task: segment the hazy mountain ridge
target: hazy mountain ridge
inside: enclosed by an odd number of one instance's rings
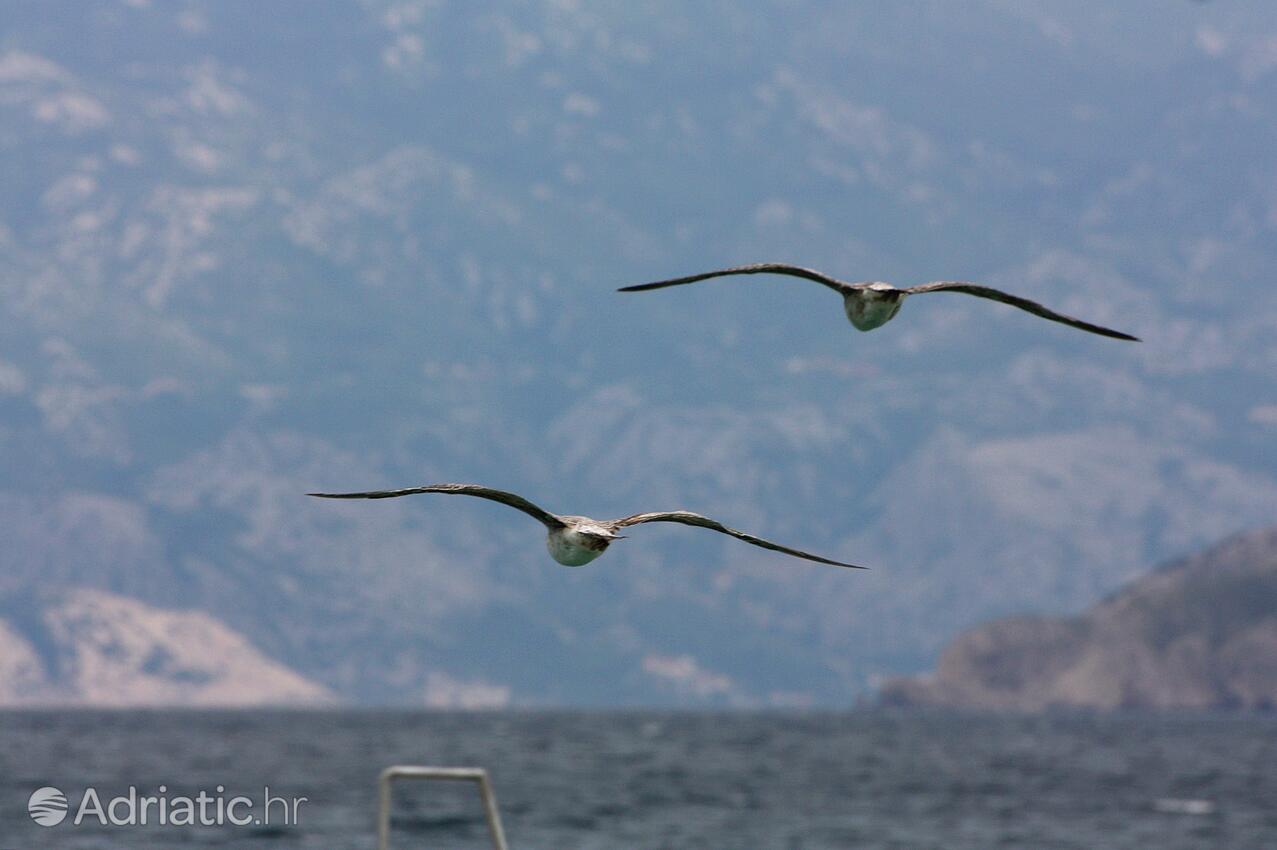
[[[955,630],[1009,611],[1076,611],[1154,562],[1271,519],[1277,506],[1272,376],[1277,363],[1277,299],[1272,288],[1277,74],[1262,45],[1277,23],[1262,3],[1136,11],[1064,4],[1028,11],[995,2],[961,15],[937,3],[859,12],[825,6],[633,10],[391,3],[250,21],[212,3],[173,9],[99,2],[61,31],[18,9],[0,50],[0,170],[8,190],[0,205],[0,450],[4,455],[5,593],[44,583],[95,587],[166,607],[203,608],[294,669],[354,699],[418,700],[429,682],[478,682],[518,700],[847,700],[872,677],[922,668]],[[517,488],[556,510],[604,515],[679,506],[876,568],[863,577],[796,565],[690,529],[642,529],[589,572],[561,573],[545,558],[537,525],[493,506],[444,500],[341,506],[307,503],[301,492],[453,479]],[[854,278],[977,277],[1146,337],[1141,347],[1084,337],[990,304],[943,294],[909,302],[898,322],[867,337],[850,331],[830,293],[799,281],[722,281],[671,293],[617,296],[612,287],[717,263],[791,259]],[[302,74],[288,57],[332,55]]]
[[[22,607],[15,610],[11,599],[0,619],[0,705],[191,706],[236,706],[270,704],[317,705],[333,702],[331,691],[262,656],[246,639],[201,611],[164,611],[118,595],[89,590],[73,590],[24,599]]]
[[[1172,563],[1134,581],[1114,596],[1073,618],[1023,617],[999,620],[965,631],[944,650],[934,676],[890,681],[883,687],[882,700],[894,704],[944,705],[997,710],[1040,710],[1049,708],[1126,709],[1271,709],[1277,706],[1277,606],[1277,528],[1236,536],[1200,554]]]

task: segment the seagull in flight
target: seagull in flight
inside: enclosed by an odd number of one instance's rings
[[[1089,332],[1121,340],[1140,341],[1137,337],[1077,319],[1051,310],[1036,302],[986,286],[963,281],[936,281],[915,286],[900,288],[879,281],[845,282],[813,270],[793,265],[776,263],[761,263],[717,270],[689,276],[623,287],[620,292],[636,292],[692,283],[716,277],[755,274],[773,274],[793,276],[817,282],[839,293],[844,298],[844,309],[849,320],[859,331],[869,331],[880,327],[895,317],[907,296],[933,292],[959,292],[1008,304],[1038,316]]]
[[[499,502],[522,511],[541,522],[548,529],[547,548],[551,556],[562,565],[576,567],[586,565],[603,553],[614,540],[624,538],[617,531],[631,526],[649,522],[671,522],[711,529],[764,548],[824,564],[859,569],[866,568],[829,559],[778,544],[726,526],[710,518],[687,511],[654,512],[637,514],[614,520],[597,520],[582,516],[556,515],[515,494],[475,484],[446,483],[395,490],[346,493],[308,493],[309,496],[338,499],[380,499],[427,493],[438,493],[473,496]]]

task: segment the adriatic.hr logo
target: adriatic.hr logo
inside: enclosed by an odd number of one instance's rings
[[[41,826],[55,826],[61,823],[66,817],[68,810],[68,800],[61,790],[47,786],[38,789],[31,794],[28,803],[28,811],[32,819]]]
[[[265,787],[259,799],[241,795],[225,797],[225,786],[217,784],[215,795],[201,789],[192,795],[172,795],[166,785],[159,785],[156,794],[140,795],[136,786],[129,786],[127,793],[104,799],[95,787],[86,788],[74,809],[65,793],[55,787],[47,786],[36,789],[28,799],[28,813],[35,823],[44,827],[57,827],[71,816],[71,823],[77,826],[86,821],[103,826],[232,826],[297,825],[300,804],[309,801],[306,797],[284,797],[272,795],[269,786]]]

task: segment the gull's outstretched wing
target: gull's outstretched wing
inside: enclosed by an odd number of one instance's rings
[[[516,494],[474,484],[447,483],[393,490],[345,493],[308,493],[309,496],[338,499],[380,499],[427,493],[440,493],[472,496],[492,500],[517,509],[535,518],[550,528],[560,528],[566,525],[563,520]]]
[[[911,295],[931,292],[946,291],[959,292],[1008,304],[1038,316],[1086,331],[1108,337],[1131,341],[1141,341],[1137,337],[1121,332],[1086,322],[1051,310],[1036,302],[989,287],[962,281],[937,281],[907,288],[903,292]]]
[[[867,569],[860,566],[829,559],[799,550],[780,545],[726,526],[710,518],[687,511],[672,511],[637,514],[610,522],[614,528],[622,528],[646,522],[673,522],[715,530],[760,547],[825,564],[857,569]]]
[[[847,291],[852,285],[810,269],[786,264],[772,263],[761,263],[717,270],[695,275],[636,285],[622,287],[617,291],[626,292],[643,291],[678,285],[687,284],[722,276],[754,274],[773,274],[795,276],[820,283],[840,293]]]

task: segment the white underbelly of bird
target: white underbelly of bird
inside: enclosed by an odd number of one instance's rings
[[[555,561],[562,565],[573,567],[584,566],[599,557],[608,547],[610,540],[602,534],[588,534],[573,528],[553,529],[548,533],[546,543],[549,553]]]
[[[903,296],[898,290],[883,292],[870,289],[847,293],[844,297],[844,306],[847,317],[857,330],[868,331],[880,327],[896,316],[903,302]]]

